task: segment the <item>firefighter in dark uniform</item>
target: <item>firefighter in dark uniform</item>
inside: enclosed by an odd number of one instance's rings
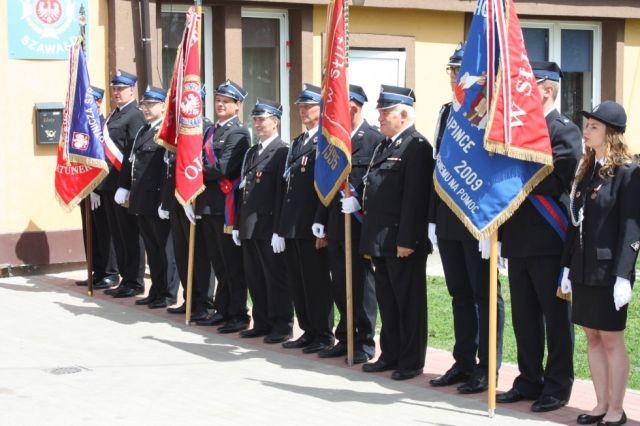
[[[640,168],[632,156],[623,136],[627,125],[627,116],[622,105],[612,101],[604,101],[591,111],[581,111],[586,120],[583,130],[585,153],[572,186],[570,207],[571,225],[564,248],[562,263],[564,270],[561,286],[563,293],[572,293],[572,322],[583,327],[586,336],[589,365],[597,402],[592,410],[577,417],[577,424],[623,425],[627,420],[623,405],[630,369],[630,363],[624,335],[627,322],[628,305],[632,297],[632,288],[636,273],[636,264],[640,247],[640,205],[637,199],[640,192]]]
[[[215,312],[206,318],[191,317],[199,325],[217,325],[225,323],[218,328],[219,333],[232,333],[247,329],[250,319],[247,313],[247,290],[242,262],[242,249],[234,244],[231,235],[235,218],[235,208],[242,163],[250,142],[250,135],[248,130],[240,121],[237,115],[247,94],[245,90],[234,82],[228,80],[218,86],[215,92],[214,103],[217,122],[204,133],[203,158],[203,170],[206,189],[197,199],[195,213],[202,217],[198,224],[199,233],[196,239],[196,272],[198,276],[198,285],[209,282],[209,261],[213,268],[217,281],[214,303]],[[187,216],[195,220],[194,214],[190,209],[190,205],[186,205]]]
[[[377,302],[375,296],[375,284],[371,260],[360,254],[359,249],[360,235],[363,213],[359,211],[351,216],[352,264],[352,298],[354,317],[354,363],[365,363],[375,355],[375,344],[374,340],[377,310]],[[332,295],[340,313],[340,320],[335,331],[338,343],[334,346],[318,353],[321,358],[338,357],[347,355],[347,326],[345,258],[345,216],[342,212],[339,197],[335,197],[331,205],[325,210],[327,216],[321,225],[326,225],[326,232],[328,239],[329,267],[332,278]],[[384,138],[376,128],[368,123],[362,116],[362,107],[368,100],[362,86],[350,85],[349,90],[352,131],[351,141],[352,153],[352,169],[349,176],[349,182],[355,194],[362,194],[364,184],[362,180],[375,148]],[[324,226],[320,231],[325,232]]]
[[[582,150],[581,136],[579,128],[556,110],[554,104],[558,93],[561,74],[559,67],[553,62],[531,63],[540,91],[553,151],[553,172],[534,188],[532,193],[504,225],[502,231],[502,256],[509,259],[508,268],[512,310],[512,319],[517,346],[519,374],[508,392],[497,395],[497,403],[509,403],[524,399],[535,400],[531,407],[532,411],[539,412],[555,410],[565,405],[570,396],[574,377],[573,364],[573,335],[568,301],[555,296],[561,271],[560,262],[564,239],[534,206],[531,196],[545,196],[548,205],[561,210],[567,217],[569,197],[568,193]],[[545,352],[545,334],[547,347],[546,366],[542,366]]]
[[[118,280],[118,272],[116,258],[111,235],[109,229],[104,207],[101,201],[101,184],[94,191],[90,193],[92,240],[92,246],[93,286],[94,290],[105,289],[117,284]],[[94,86],[90,86],[99,111],[104,97],[104,90]],[[80,203],[82,222],[83,236],[86,236],[86,228],[85,203]],[[82,280],[75,283],[80,286],[88,286],[88,280]],[[105,119],[101,112],[100,117],[101,124],[103,125]]]
[[[172,247],[168,248],[167,256],[169,260],[174,259],[179,279],[183,286],[183,303],[178,306],[167,307],[167,312],[174,314],[186,314],[186,291],[188,272],[188,254],[190,223],[183,209],[175,197],[175,187],[176,153],[165,149],[164,156],[164,169],[161,190],[161,203],[158,209],[158,214],[161,219],[169,220],[171,228],[170,238],[172,242]],[[209,279],[203,284],[196,283],[199,274],[192,273],[192,317],[205,318],[208,314],[207,307],[210,303],[209,296]],[[203,117],[203,133],[213,124],[210,119]],[[212,273],[211,265],[205,263],[204,267],[209,277]],[[204,104],[206,92],[203,85],[201,92],[201,96]]]
[[[429,222],[429,235],[433,244],[438,246],[443,267],[447,288],[451,297],[455,341],[453,351],[454,365],[444,374],[429,381],[432,386],[446,386],[461,382],[457,389],[462,393],[479,393],[488,388],[489,298],[489,259],[482,259],[478,247],[478,243],[451,209],[434,193],[430,200]],[[498,286],[498,320],[496,362],[496,369],[500,367],[502,355],[502,333],[504,326],[504,303]],[[450,58],[447,66],[452,90],[454,89],[464,52],[464,44],[461,43]],[[437,155],[452,105],[450,101],[442,107],[438,121],[435,146]]]
[[[129,193],[127,189],[117,187],[122,162],[130,153],[134,139],[138,131],[145,123],[143,114],[140,109],[134,95],[134,89],[137,79],[134,75],[118,70],[111,80],[111,97],[117,106],[106,120],[103,133],[105,138],[106,151],[110,162],[110,171],[104,183],[102,197],[115,249],[119,272],[122,278],[118,287],[106,290],[106,293],[118,298],[123,297],[131,297],[144,292],[144,278],[145,262],[144,249],[136,218],[128,213],[127,208]]]
[[[146,297],[135,301],[137,305],[146,305],[150,308],[165,308],[168,301],[175,301],[178,282],[174,262],[167,259],[167,247],[172,244],[170,240],[170,224],[158,216],[157,210],[160,203],[163,167],[164,148],[155,142],[155,137],[162,121],[166,92],[160,88],[148,86],[140,102],[140,106],[147,122],[139,131],[135,139],[129,156],[125,158],[119,178],[119,187],[129,190],[129,214],[136,216],[147,256],[151,277],[151,287]],[[173,281],[169,282],[170,277]]]
[[[271,244],[276,225],[279,220],[286,183],[283,176],[288,148],[279,137],[278,128],[282,114],[282,106],[274,101],[259,98],[251,112],[258,143],[248,150],[243,161],[240,189],[241,193],[234,230],[232,235],[235,243],[242,247],[245,276],[252,302],[253,327],[240,332],[240,336],[246,338],[263,337],[265,343],[281,343],[291,338],[293,319],[293,308],[288,290],[285,257],[284,253],[275,253]]]
[[[427,236],[427,210],[432,186],[433,158],[431,144],[415,129],[415,97],[412,89],[383,85],[377,104],[381,133],[387,137],[376,149],[368,168],[363,195],[364,222],[362,228],[360,247],[361,253],[372,258],[375,271],[376,292],[382,323],[380,338],[381,354],[376,362],[363,364],[363,372],[375,372],[394,370],[391,377],[395,380],[409,379],[422,373],[425,361],[427,336],[426,289],[426,259],[432,248]],[[343,200],[343,211],[354,211],[359,207],[355,196]]]
[[[312,227],[321,209],[321,204],[314,187],[314,170],[320,113],[321,88],[309,84],[305,84],[296,102],[305,131],[296,137],[290,146],[286,161],[285,173],[287,184],[276,235],[273,242],[276,251],[285,250],[289,287],[299,325],[304,333],[298,339],[282,343],[283,347],[293,349],[301,348],[304,353],[316,353],[334,344],[332,308],[333,302],[330,292],[330,279],[328,263],[327,243],[325,239],[316,239],[313,234]]]

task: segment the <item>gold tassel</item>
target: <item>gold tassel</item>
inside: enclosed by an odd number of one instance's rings
[[[556,297],[567,301],[571,301],[572,295],[572,293],[571,292],[567,293],[562,293],[561,288],[557,286]]]

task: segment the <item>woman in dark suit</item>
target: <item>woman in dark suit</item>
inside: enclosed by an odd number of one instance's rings
[[[598,404],[590,412],[579,415],[576,421],[580,424],[622,425],[627,421],[622,405],[629,373],[629,360],[624,339],[628,303],[631,299],[631,286],[635,278],[635,264],[640,246],[640,204],[636,201],[640,190],[640,167],[633,163],[623,136],[626,126],[626,114],[621,105],[606,100],[591,112],[582,111],[586,121],[583,134],[586,151],[577,173],[571,192],[571,227],[566,241],[563,259],[564,270],[560,287],[564,293],[573,292],[572,318],[574,323],[582,326],[587,336],[588,358]]]

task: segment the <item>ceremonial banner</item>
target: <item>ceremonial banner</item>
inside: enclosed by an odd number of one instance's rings
[[[465,52],[453,97],[452,109],[448,119],[437,159],[434,182],[437,193],[457,215],[476,238],[486,238],[510,217],[536,185],[552,171],[551,147],[538,88],[529,63],[519,23],[512,0],[479,0],[474,13]]]
[[[345,0],[330,0],[328,7],[327,45],[325,50],[324,71],[322,86],[321,119],[318,134],[317,156],[314,171],[315,187],[319,197],[324,205],[328,206],[350,172],[351,168],[351,122],[347,76],[348,64],[348,46],[347,42],[348,30],[347,19],[348,7]]]
[[[108,167],[105,158],[99,111],[91,88],[83,50],[79,38],[70,50],[70,74],[66,102],[63,116],[60,140],[58,147],[55,177],[55,185],[56,197],[63,207],[68,210],[72,209],[96,187],[108,173]]]
[[[86,23],[88,12],[88,0],[6,0],[7,10],[8,51],[10,59],[52,59],[63,60],[68,57],[68,50],[74,43],[77,36],[79,25]],[[85,48],[88,43],[85,36]]]
[[[176,61],[172,83],[168,93],[168,102],[163,121],[157,137],[158,143],[169,149],[177,151],[176,158],[176,198],[183,205],[189,203],[197,197],[204,189],[202,166],[202,149],[203,145],[202,126],[202,108],[200,66],[200,16],[196,11],[196,7],[191,7],[187,13],[185,30]]]

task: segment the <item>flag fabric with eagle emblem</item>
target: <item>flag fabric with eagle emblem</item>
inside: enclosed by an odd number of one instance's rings
[[[202,107],[200,65],[200,36],[199,27],[201,18],[196,11],[196,7],[191,7],[187,13],[186,20],[186,25],[177,55],[172,81],[167,97],[167,105],[161,126],[157,136],[157,142],[169,150],[176,151],[176,198],[183,205],[193,201],[204,189],[202,162]]]
[[[94,189],[108,175],[108,166],[105,160],[104,141],[101,128],[100,115],[90,84],[84,53],[79,38],[70,50],[70,59],[69,66],[70,76],[59,141],[55,174],[55,186],[56,198],[69,211],[74,207]]]
[[[322,85],[321,118],[318,134],[317,156],[314,170],[315,188],[322,203],[326,206],[330,204],[333,198],[351,171],[351,134],[352,128],[349,100],[349,90],[347,78],[348,64],[348,42],[347,7],[346,0],[330,0],[328,7],[327,45],[325,55],[325,66]]]
[[[551,145],[536,81],[530,66],[521,29],[512,0],[479,0],[474,13],[466,47],[453,96],[451,112],[447,120],[436,163],[434,182],[437,193],[459,218],[476,238],[487,238],[512,215],[535,186],[553,171]]]

